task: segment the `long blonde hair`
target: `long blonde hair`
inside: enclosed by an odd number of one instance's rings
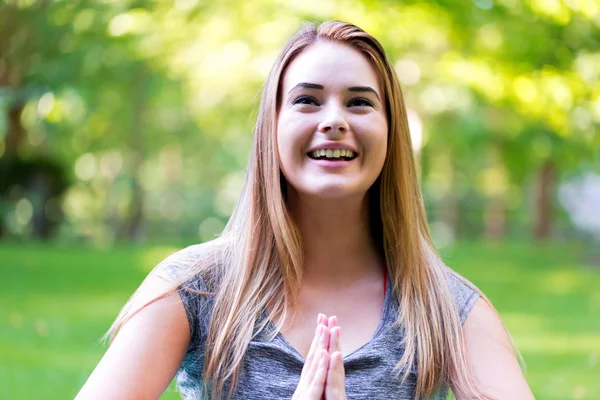
[[[413,370],[417,369],[416,398],[430,398],[450,384],[455,392],[479,398],[483,397],[470,368],[459,316],[447,283],[448,274],[454,274],[442,261],[434,247],[429,232],[414,161],[403,95],[393,68],[379,42],[372,36],[351,24],[331,20],[318,26],[306,24],[286,45],[274,63],[263,90],[245,182],[239,201],[221,237],[203,245],[206,249],[205,255],[186,266],[173,282],[171,293],[190,278],[202,275],[211,291],[214,301],[207,337],[204,369],[205,385],[213,398],[221,398],[225,387],[229,386],[228,395],[233,393],[246,349],[255,332],[264,329],[270,319],[278,330],[298,306],[298,295],[303,273],[302,240],[300,233],[286,206],[285,183],[277,159],[276,126],[282,77],[291,61],[306,48],[318,41],[331,41],[347,45],[358,50],[371,62],[382,81],[389,129],[386,159],[379,178],[370,190],[371,224],[375,242],[384,255],[389,276],[400,305],[397,323],[404,328],[406,350],[398,364],[399,375],[404,378]],[[138,290],[123,309],[107,334],[114,338],[120,327],[138,311],[131,306]],[[268,310],[267,318],[261,317],[263,310]]]

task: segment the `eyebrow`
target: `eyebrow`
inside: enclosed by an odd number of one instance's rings
[[[305,82],[300,82],[295,86],[287,93],[289,93],[299,87],[309,89],[316,89],[323,90],[324,86],[323,85]],[[378,100],[380,100],[379,96],[375,90],[371,87],[367,86],[355,86],[347,88],[351,92],[371,92],[376,96]]]
[[[320,89],[320,90],[324,89],[324,86],[323,85],[305,82],[300,82],[295,86],[287,93],[289,93],[299,87],[310,89]]]
[[[366,86],[354,86],[356,87],[352,87],[348,88],[349,91],[354,92],[372,92],[377,98],[380,101],[379,95],[377,93],[372,87]]]

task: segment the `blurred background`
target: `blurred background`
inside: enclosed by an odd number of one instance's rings
[[[215,0],[0,0],[0,399],[73,398],[105,351],[98,341],[144,276],[164,257],[182,247],[210,239],[222,230],[240,192],[262,85],[281,47],[304,21],[339,19],[357,24],[382,42],[403,86],[431,229],[445,262],[479,286],[497,307],[525,360],[527,377],[537,399],[600,399],[600,215],[600,0],[443,0],[439,1]],[[179,398],[172,385],[162,398]]]

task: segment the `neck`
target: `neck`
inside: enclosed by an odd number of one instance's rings
[[[345,282],[361,278],[368,275],[381,274],[382,260],[371,233],[369,209],[369,195],[364,195],[359,198],[339,199],[330,199],[301,197],[296,193],[290,193],[288,204],[291,214],[299,229],[303,239],[304,261],[304,269],[303,282],[308,283]]]

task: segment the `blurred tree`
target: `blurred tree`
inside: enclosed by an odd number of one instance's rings
[[[280,47],[302,22],[338,19],[354,22],[381,40],[400,77],[412,118],[423,125],[421,157],[425,195],[434,220],[442,221],[452,234],[500,237],[527,225],[536,237],[547,237],[552,231],[554,189],[564,174],[598,163],[600,139],[596,132],[600,116],[600,36],[598,26],[600,7],[595,0],[555,2],[500,0],[474,0],[459,7],[452,1],[349,1],[290,2],[285,0],[219,1],[178,0],[163,2],[132,0],[113,2],[82,0],[67,1],[4,0],[0,5],[0,99],[4,110],[0,156],[46,154],[71,167],[73,184],[67,190],[63,204],[67,218],[61,234],[108,243],[117,238],[140,239],[147,235],[198,235],[207,238],[223,225],[239,192],[260,88]],[[14,204],[6,209],[15,214]]]
[[[437,24],[439,43],[429,70],[421,69],[423,85],[417,91],[419,110],[431,120],[427,152],[451,151],[454,157],[474,167],[481,179],[470,177],[468,181],[480,181],[480,190],[487,200],[484,212],[488,236],[503,236],[506,204],[516,187],[523,187],[535,170],[534,220],[531,228],[535,237],[548,237],[551,232],[555,186],[560,175],[594,159],[600,150],[596,130],[600,116],[598,112],[598,67],[591,64],[600,61],[600,36],[597,24],[600,8],[597,2],[557,3],[497,1],[474,1],[471,7],[456,7],[453,2],[440,1],[435,4],[412,3],[403,9],[414,19],[413,12],[442,22]],[[423,44],[416,56],[429,60],[433,52]],[[447,113],[464,116],[471,121],[465,124],[460,118],[444,118]],[[478,134],[483,136],[483,140],[473,140]],[[467,173],[470,168],[463,167],[458,169]],[[432,161],[437,157],[433,155],[428,159]]]
[[[67,186],[67,179],[63,164],[50,159],[44,154],[34,155],[27,151],[26,144],[28,131],[23,125],[23,114],[28,101],[54,82],[57,70],[52,68],[58,64],[59,45],[66,31],[63,27],[48,24],[45,19],[55,5],[49,1],[37,2],[4,2],[0,4],[0,97],[3,101],[6,114],[6,127],[0,154],[0,200],[2,212],[0,216],[0,237],[4,232],[5,217],[4,210],[11,207],[16,207],[22,199],[20,193],[25,197],[25,209],[31,206],[32,211],[27,213],[31,222],[31,231],[34,236],[40,238],[48,238],[53,231],[53,227],[60,222],[60,210],[55,210],[57,203]]]

